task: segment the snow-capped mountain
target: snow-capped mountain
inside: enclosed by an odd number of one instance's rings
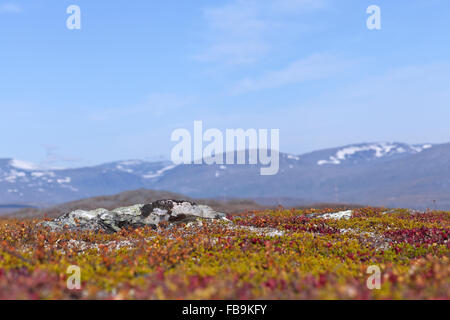
[[[390,159],[394,157],[399,157],[419,153],[427,149],[432,148],[432,144],[409,145],[402,143],[396,143],[383,142],[379,143],[370,143],[351,145],[339,148],[327,150],[323,153],[329,153],[330,155],[324,155],[323,159],[317,161],[317,165],[332,165],[351,164],[355,164],[370,161],[376,161],[382,159]]]
[[[42,169],[35,165],[26,162],[13,159],[0,159],[0,188],[1,192],[0,203],[52,204],[97,195],[109,194],[142,187],[156,179],[170,167],[170,162],[147,162],[138,160],[109,163],[97,166],[72,169]]]
[[[0,204],[29,204],[42,206],[96,196],[107,195],[141,188],[170,191],[197,198],[243,198],[268,199],[281,198],[298,199],[300,203],[321,202],[341,202],[393,206],[418,207],[429,207],[432,203],[450,207],[450,144],[434,145],[429,144],[411,145],[401,143],[364,143],[313,152],[301,155],[295,155],[280,153],[279,173],[272,176],[260,176],[260,165],[173,165],[170,161],[151,162],[136,160],[115,162],[86,168],[44,170],[26,162],[9,159],[0,160]]]

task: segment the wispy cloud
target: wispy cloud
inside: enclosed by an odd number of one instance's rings
[[[60,148],[54,145],[45,144],[41,146],[45,149],[46,155],[45,159],[40,162],[39,167],[46,169],[60,169],[65,168],[66,165],[72,166],[81,163],[85,161],[85,159],[78,157],[69,156],[63,155],[58,152]]]
[[[328,54],[315,54],[295,61],[286,67],[279,70],[271,71],[259,77],[253,78],[246,78],[240,81],[233,89],[233,93],[237,94],[273,88],[281,87],[287,85],[309,81],[322,79],[330,77],[339,73],[355,63],[354,61],[344,59]]]
[[[192,98],[188,97],[182,97],[178,95],[166,93],[152,93],[146,98],[144,102],[134,105],[125,107],[101,109],[89,114],[88,119],[96,121],[107,121],[145,116],[152,117],[156,117],[166,115],[172,112],[178,111],[184,107],[189,106],[192,102]]]
[[[268,1],[268,5],[270,9],[281,12],[296,13],[301,13],[327,8],[327,0],[277,0],[275,1]]]
[[[0,3],[0,14],[13,13],[20,13],[22,12],[22,8],[18,5],[13,3]]]
[[[275,33],[279,34],[282,28],[287,28],[286,21],[291,17],[317,10],[326,8],[326,0],[236,0],[233,2],[223,6],[204,9],[204,16],[207,22],[209,43],[207,49],[194,57],[200,60],[207,61],[219,62],[227,64],[239,64],[255,62],[268,53],[272,46],[272,41]]]
[[[312,99],[307,101],[297,101],[290,107],[280,112],[280,108],[274,108],[275,111],[270,118],[283,124],[285,138],[284,143],[292,146],[302,140],[302,149],[311,150],[365,141],[384,141],[395,140],[413,143],[430,142],[447,142],[450,135],[450,129],[448,125],[448,117],[443,116],[447,112],[450,99],[450,61],[443,62],[408,66],[398,66],[391,69],[378,72],[374,75],[369,72],[366,77],[330,88]],[[299,119],[303,119],[302,126],[298,126]],[[291,115],[287,119],[286,114]]]

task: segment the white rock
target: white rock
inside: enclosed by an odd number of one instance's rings
[[[327,213],[320,216],[320,218],[327,219],[337,219],[335,220],[344,219],[350,219],[352,216],[352,210],[348,210],[346,211],[342,211],[334,213]]]

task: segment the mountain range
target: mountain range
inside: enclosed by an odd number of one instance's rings
[[[427,144],[413,145],[402,143],[377,142],[356,144],[298,155],[280,153],[279,173],[272,176],[260,176],[260,165],[227,165],[223,164],[175,165],[168,161],[150,162],[138,160],[120,161],[90,167],[50,170],[44,170],[26,162],[13,159],[0,159],[0,206],[21,205],[44,207],[70,201],[97,196],[108,195],[141,188],[170,191],[196,198],[212,198],[216,199],[247,198],[261,203],[294,204],[302,205],[321,202],[345,203],[421,209],[450,209],[450,144]]]

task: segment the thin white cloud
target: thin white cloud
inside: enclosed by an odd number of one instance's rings
[[[174,94],[160,93],[153,93],[148,96],[144,102],[131,106],[116,108],[108,108],[92,112],[88,116],[89,119],[95,121],[110,121],[120,119],[146,116],[153,117],[157,117],[169,114],[172,112],[178,111],[184,107],[189,106],[192,102],[192,97],[182,97]]]
[[[274,1],[269,1],[269,5],[271,10],[282,12],[287,12],[291,14],[294,13],[302,13],[326,8],[328,3],[324,0],[276,0]]]
[[[63,155],[59,153],[59,147],[54,145],[49,144],[45,144],[41,146],[45,149],[46,155],[45,159],[40,162],[39,167],[45,169],[61,169],[65,168],[65,166],[69,164],[71,166],[85,161],[85,159],[78,157]]]
[[[447,142],[450,135],[450,129],[448,125],[448,101],[450,101],[450,61],[445,61],[436,63],[399,67],[337,86],[308,101],[299,101],[280,112],[279,107],[271,116],[272,120],[283,123],[285,141],[286,145],[295,145],[297,140],[302,140],[305,148],[311,150],[328,147],[332,145],[341,145],[364,141],[373,141],[394,140],[414,143],[431,142]],[[298,126],[298,120],[302,118],[302,126]],[[288,119],[285,114],[291,115]]]
[[[203,52],[195,56],[195,58],[202,61],[219,62],[227,64],[238,64],[255,62],[268,53],[273,45],[272,42],[276,37],[274,33],[278,34],[283,33],[282,28],[290,28],[286,21],[295,16],[317,10],[322,9],[326,7],[326,0],[236,0],[224,6],[208,8],[204,10],[204,16],[207,22],[208,46]]]
[[[356,62],[354,61],[343,59],[327,54],[315,54],[295,61],[288,66],[279,70],[271,71],[258,78],[246,78],[240,81],[233,89],[233,93],[237,94],[279,87],[302,82],[327,78],[337,74],[348,68]]]
[[[240,0],[222,7],[210,8],[204,10],[204,15],[208,25],[212,40],[208,49],[203,53],[196,56],[199,60],[210,61],[215,61],[219,60],[234,64],[246,63],[254,61],[258,56],[267,52],[268,48],[267,44],[263,41],[263,36],[268,27],[267,22],[260,18],[260,5],[251,1]]]
[[[20,13],[22,12],[22,8],[18,5],[13,3],[0,3],[0,14],[13,13]]]

